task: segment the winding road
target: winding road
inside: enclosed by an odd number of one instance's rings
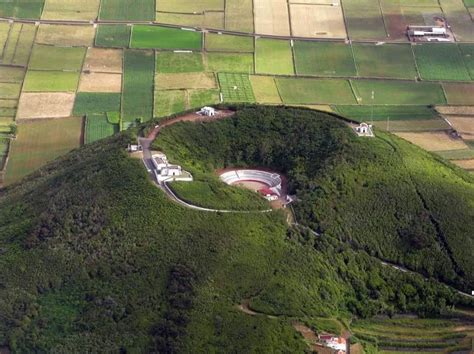
[[[232,111],[218,111],[217,115],[213,117],[201,116],[197,114],[189,114],[168,120],[157,126],[150,132],[146,138],[142,137],[138,139],[138,144],[142,146],[143,154],[143,162],[149,174],[150,178],[156,186],[160,188],[168,197],[170,199],[176,203],[187,208],[199,211],[219,213],[251,214],[260,213],[269,213],[273,211],[271,208],[263,210],[237,210],[217,209],[207,208],[191,204],[182,199],[172,191],[167,182],[157,182],[153,173],[154,167],[151,146],[153,142],[159,134],[162,128],[181,122],[187,121],[190,122],[200,122],[213,121],[230,117],[236,113]]]

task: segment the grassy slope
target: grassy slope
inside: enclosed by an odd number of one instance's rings
[[[141,162],[127,157],[125,147],[131,139],[122,135],[83,147],[30,176],[22,183],[3,191],[0,200],[0,278],[2,282],[0,289],[0,313],[9,320],[0,322],[0,344],[19,351],[73,351],[79,347],[85,351],[153,351],[170,352],[223,351],[230,352],[268,351],[302,352],[305,347],[303,340],[291,327],[290,320],[283,316],[275,320],[262,316],[253,317],[242,313],[235,306],[244,299],[250,299],[251,307],[257,310],[299,318],[333,315],[345,317],[352,311],[365,316],[402,309],[424,313],[436,312],[461,298],[434,282],[387,268],[364,252],[355,252],[335,238],[327,237],[316,239],[310,234],[288,231],[281,214],[242,215],[203,213],[184,209],[168,201],[160,191],[149,182]],[[312,113],[310,117],[295,117],[271,110],[241,112],[242,122],[226,121],[238,131],[254,121],[274,126],[271,132],[285,127],[282,123],[293,123],[291,133],[295,134],[301,128],[299,141],[304,144],[311,132],[322,132],[321,141],[329,144],[322,150],[326,154],[334,148],[333,142],[345,144],[352,141],[343,125]],[[170,155],[187,164],[188,148],[205,140],[211,145],[224,142],[212,136],[201,136],[209,127],[224,128],[221,122],[210,125],[182,125],[166,129],[162,137],[184,134],[189,138],[181,151],[167,150]],[[195,169],[204,169],[213,157],[207,153],[205,145],[198,150]],[[309,118],[321,130],[305,129]],[[269,134],[264,134],[262,144],[269,144]],[[251,112],[253,120],[243,118]],[[297,148],[290,153],[298,156]]]

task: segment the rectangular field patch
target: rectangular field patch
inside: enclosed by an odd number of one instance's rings
[[[414,133],[408,132],[400,132],[395,134],[396,135],[424,149],[428,151],[458,150],[460,150],[468,148],[466,144],[460,139],[454,139],[446,132],[418,132]]]
[[[255,76],[250,76],[250,79],[256,100],[259,103],[263,103],[278,104],[282,103],[274,78],[269,76],[257,76],[253,75]]]
[[[73,115],[78,116],[83,116],[89,114],[101,113],[110,112],[120,112],[121,94],[111,93],[78,93],[74,104]]]
[[[156,71],[159,73],[181,73],[200,72],[204,71],[203,54],[200,52],[185,53],[165,52],[156,52]]]
[[[248,75],[244,74],[228,73],[219,73],[218,76],[219,83],[223,97],[224,102],[255,102],[255,98],[250,80]]]
[[[385,80],[351,80],[359,104],[364,104],[368,105],[375,104],[423,105],[440,104],[445,104],[446,100],[441,85],[437,83]]]
[[[342,10],[340,6],[307,4],[299,4],[291,4],[290,7],[291,25],[292,35],[297,37],[318,38],[346,38],[346,32]]]
[[[250,53],[206,53],[207,63],[207,70],[215,72],[228,72],[245,73],[252,74],[254,71],[254,55]]]
[[[85,143],[89,144],[94,142],[111,136],[119,132],[119,126],[116,124],[111,124],[108,120],[106,114],[90,114],[92,115],[87,115],[85,123]]]
[[[256,72],[260,74],[290,75],[294,74],[293,58],[291,46],[289,40],[279,40],[260,38],[256,42]]]
[[[122,74],[118,73],[111,73],[83,72],[80,77],[79,90],[77,91],[84,92],[93,92],[116,93],[120,93],[122,89]]]
[[[73,0],[46,0],[42,15],[42,19],[53,20],[95,20],[97,17],[99,8],[100,0],[79,0],[81,1]]]
[[[21,83],[0,83],[0,98],[5,99],[14,99],[19,97],[21,89]]]
[[[254,23],[253,4],[253,0],[226,0],[225,5],[225,29],[233,31],[237,31],[250,33],[254,32]]]
[[[294,41],[295,62],[297,74],[302,75],[326,76],[330,77],[341,76],[357,76],[356,69],[350,45],[342,43],[326,42]]]
[[[154,87],[155,57],[154,52],[150,51],[144,51],[126,50],[124,57],[124,80],[122,96],[122,117],[125,122],[134,122],[137,118],[146,121],[152,118],[153,112],[153,93]]]
[[[88,71],[104,73],[122,73],[123,69],[123,51],[120,49],[112,49],[92,48],[88,48],[83,68],[83,71]]]
[[[342,4],[344,9],[345,20],[348,28],[348,34],[351,39],[383,39],[387,37],[379,1],[377,0],[358,0],[360,1],[343,0]]]
[[[80,142],[82,127],[82,118],[64,118],[60,119],[51,119],[20,123],[18,127],[18,135],[11,145],[10,157],[5,178],[5,184],[7,185],[17,181],[55,159],[80,146]]]
[[[202,35],[200,32],[155,26],[139,25],[134,25],[132,31],[131,46],[132,48],[153,49],[177,49],[190,50],[201,50],[202,44]]]
[[[138,21],[154,21],[155,17],[155,0],[102,0],[101,3],[99,18],[103,20]]]
[[[75,92],[78,86],[80,73],[76,72],[54,71],[39,71],[29,70],[26,75],[23,87],[23,91],[28,92]]]
[[[36,43],[39,44],[55,45],[60,46],[92,46],[94,42],[95,32],[95,28],[91,25],[58,25],[40,24],[36,39]]]
[[[59,71],[57,70],[80,71],[81,69],[86,52],[86,48],[74,47],[75,48],[67,47],[57,47],[42,45],[35,45],[32,54],[29,65],[29,69],[34,70],[52,70]]]
[[[38,19],[41,15],[45,0],[2,0],[0,7],[0,17],[9,17],[31,19]]]
[[[131,27],[124,25],[99,25],[97,31],[96,39],[95,44],[100,47],[125,48],[129,46],[130,37],[131,31]]]
[[[474,84],[454,83],[443,83],[444,90],[446,94],[447,99],[447,103],[451,105],[474,105]]]
[[[336,79],[318,79],[296,78],[275,78],[279,93],[284,103],[289,104],[356,104],[356,102],[348,80]]]
[[[186,91],[182,90],[166,90],[162,91],[158,89],[155,93],[155,98],[154,117],[164,117],[180,112],[184,111],[186,108]]]
[[[277,35],[282,36],[290,36],[288,5],[285,0],[254,0],[254,10],[255,32],[257,34]]]
[[[191,89],[208,89],[217,88],[215,77],[213,73],[177,73],[175,74],[157,74],[155,80],[155,85],[156,89],[161,90]]]
[[[17,115],[17,119],[49,118],[69,117],[71,115],[75,98],[75,93],[27,93],[23,92],[20,98]]]
[[[459,134],[460,133],[463,138],[463,139],[470,140],[474,140],[474,116],[449,116],[447,118]]]
[[[207,51],[232,52],[254,52],[254,38],[249,36],[242,36],[230,35],[211,33],[206,33],[205,38],[205,47]]]

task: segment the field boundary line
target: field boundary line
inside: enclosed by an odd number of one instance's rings
[[[447,93],[445,89],[444,84],[443,82],[440,82],[441,90],[442,88],[443,95],[445,99],[446,105],[449,105],[449,102]],[[442,115],[442,114],[438,112],[440,115],[441,117]],[[450,123],[449,124],[452,126]]]
[[[356,72],[356,76],[359,78],[360,76],[359,67],[355,57],[355,54],[353,46],[352,41],[351,42],[350,40],[348,45],[350,46],[352,58]]]
[[[356,105],[360,105],[360,101],[358,95],[357,97],[356,91],[351,79],[347,79],[348,82],[354,97],[356,102]]]
[[[349,36],[349,29],[346,18],[344,0],[340,0],[340,5],[342,13],[343,20],[346,34],[346,37],[344,41],[346,44],[349,40],[349,43],[351,40]]]
[[[382,4],[381,0],[378,0],[378,6],[380,13],[382,21],[384,27],[385,35],[386,38],[390,37],[388,32],[387,30],[387,26],[386,26],[384,13],[382,9]]]
[[[0,58],[1,59],[1,63],[3,64],[4,54],[4,52],[6,48],[9,41],[10,35],[11,32],[13,28],[13,24],[7,22],[7,23],[9,26],[7,36],[4,44],[2,50],[2,54]]]
[[[415,44],[410,43],[410,47],[412,54],[414,62],[414,64],[417,74],[419,80],[421,81],[422,79],[421,73],[419,69],[414,48]]]
[[[293,72],[294,76],[298,76],[296,61],[295,43],[295,41],[291,39],[289,42],[290,42],[291,51],[292,55],[292,60]]]

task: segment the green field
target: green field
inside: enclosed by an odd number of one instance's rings
[[[14,99],[19,97],[21,89],[21,84],[19,83],[0,83],[0,98],[7,99]]]
[[[186,53],[164,52],[156,52],[156,71],[159,73],[178,73],[195,72],[199,72],[204,71],[203,57],[201,52]]]
[[[186,91],[182,90],[155,90],[154,109],[154,117],[164,117],[180,112],[184,111],[186,108]]]
[[[10,28],[9,36],[1,52],[3,52],[3,56],[1,62],[6,65],[18,65],[25,66],[27,65],[36,32],[36,26],[29,24],[14,23]]]
[[[412,51],[410,45],[398,44],[386,44],[382,45],[366,44],[353,44],[354,56],[358,71],[359,76],[366,77],[383,77],[398,78],[415,79],[418,75],[416,69]]]
[[[5,182],[7,185],[17,181],[28,174],[36,170],[44,165],[48,162],[65,154],[72,149],[79,147],[82,127],[82,118],[62,118],[64,119],[42,120],[38,120],[18,125],[18,137],[12,142],[10,153],[10,157],[5,178]]]
[[[433,108],[426,106],[391,106],[387,105],[381,106],[369,106],[355,105],[347,106],[339,105],[334,107],[336,112],[345,117],[358,121],[385,121],[388,119],[396,121],[397,120],[429,120],[438,118],[438,113]]]
[[[154,53],[150,51],[144,51],[126,50],[124,56],[124,80],[122,96],[122,117],[125,122],[133,122],[137,119],[148,120],[153,117],[153,94],[154,84],[155,60]]]
[[[348,81],[340,79],[317,79],[295,78],[275,78],[276,83],[281,97],[284,103],[289,104],[357,104]]]
[[[135,25],[132,30],[131,45],[132,48],[159,49],[176,49],[197,50],[201,50],[202,44],[202,34],[199,32],[155,26],[139,25]]]
[[[254,71],[254,58],[253,54],[247,53],[206,53],[207,64],[207,68],[209,71],[220,72],[228,72],[243,73],[252,74]]]
[[[229,102],[255,102],[255,97],[253,92],[251,83],[247,74],[225,73],[218,73],[218,79],[224,101]]]
[[[62,91],[75,92],[78,86],[80,73],[76,72],[54,71],[39,71],[29,70],[26,75],[23,87],[23,91],[36,92],[58,92]]]
[[[273,77],[267,76],[258,76],[252,75],[250,79],[255,96],[258,103],[271,103],[273,104],[278,103],[282,103],[275,81]]]
[[[445,104],[446,102],[441,85],[434,83],[413,82],[372,80],[352,80],[352,85],[359,103],[369,105],[373,104],[404,105],[420,105]],[[372,91],[374,98],[372,100]]]
[[[111,112],[116,112],[120,111],[121,93],[83,93],[77,93],[73,111],[73,115],[77,116],[90,115],[88,114]]]
[[[294,74],[292,51],[289,40],[278,40],[261,38],[256,41],[256,72],[260,74],[292,75]]]
[[[211,208],[233,210],[264,210],[269,208],[269,204],[261,197],[256,193],[242,188],[229,186],[215,178],[210,177],[203,180],[196,180],[191,183],[185,182],[175,182],[170,185],[171,189],[182,199],[192,204],[207,208]]]
[[[130,41],[131,27],[124,25],[99,25],[98,28],[95,42],[96,46],[103,47],[116,47],[121,48],[128,47]]]
[[[413,47],[418,68],[422,79],[431,80],[456,80],[469,81],[471,78],[467,69],[460,51],[456,44],[435,43],[437,44],[418,44]]]
[[[119,131],[119,126],[115,124],[110,124],[107,118],[106,114],[88,114],[86,118],[85,125],[85,143],[88,144],[102,139],[111,136]]]
[[[339,76],[356,76],[357,74],[350,46],[343,43],[321,42],[299,41],[295,41],[294,45],[296,72],[300,75],[328,76],[332,77]]]
[[[254,38],[249,36],[240,36],[219,34],[211,33],[207,33],[205,37],[205,47],[207,51],[236,52],[254,52]]]
[[[16,47],[20,36],[22,25],[18,23],[14,23],[14,24],[10,26],[9,34],[8,35],[8,39],[3,49],[2,63],[6,65],[12,64],[14,59]]]
[[[76,47],[72,48],[64,47],[58,47],[43,45],[35,45],[31,57],[29,65],[29,69],[34,70],[57,70],[80,71],[86,52],[86,48]]]
[[[458,47],[460,50],[462,57],[470,75],[472,81],[473,79],[474,81],[474,44],[468,44],[464,43],[462,44],[458,44]]]
[[[0,82],[22,82],[25,75],[25,70],[24,68],[14,67],[0,66]]]
[[[101,10],[98,18],[105,20],[140,21],[155,21],[155,0],[101,0]]]
[[[40,18],[41,14],[44,4],[45,0],[0,0],[0,17],[10,17],[21,18],[36,19]]]
[[[355,1],[343,1],[344,14],[349,37],[353,39],[383,39],[386,37],[386,33],[381,11],[379,1],[375,0],[359,0]]]
[[[206,105],[210,105],[215,104],[220,102],[219,94],[219,90],[210,89],[208,90],[188,90],[189,102],[189,108],[199,108]]]

